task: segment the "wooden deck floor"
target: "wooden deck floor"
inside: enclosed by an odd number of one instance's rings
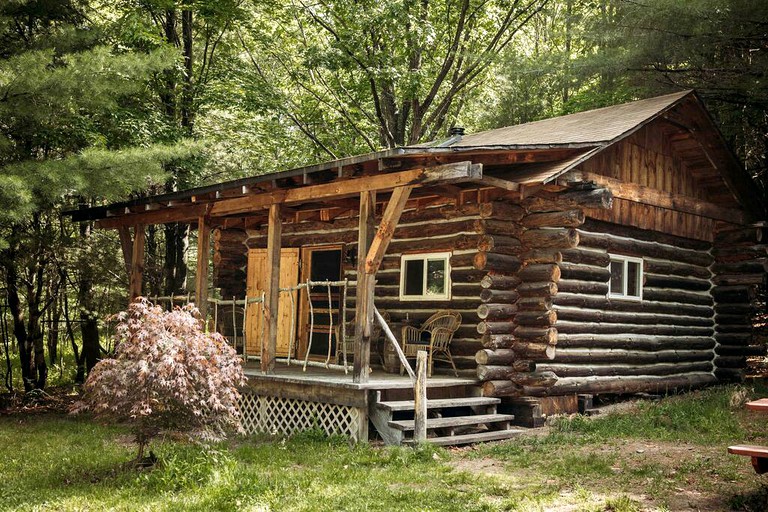
[[[264,375],[256,362],[250,362],[245,365],[244,371],[248,379],[296,384],[313,384],[326,387],[342,388],[356,390],[401,389],[412,388],[413,385],[408,375],[403,375],[387,373],[380,369],[374,369],[370,375],[367,383],[362,384],[352,382],[352,373],[346,374],[340,370],[331,370],[323,368],[309,367],[304,372],[299,364],[293,365],[277,364],[274,374]],[[431,388],[464,385],[473,385],[479,383],[478,379],[469,377],[455,377],[451,375],[434,375],[427,380],[427,387]]]

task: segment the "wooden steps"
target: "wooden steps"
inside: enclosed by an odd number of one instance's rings
[[[484,442],[504,440],[513,437],[524,430],[514,429],[507,430],[490,431],[468,434],[458,435],[428,439],[428,442],[441,446],[454,446]],[[402,442],[406,445],[413,445],[413,440],[409,439]]]
[[[508,423],[515,419],[513,415],[492,414],[476,415],[451,417],[427,418],[427,429],[445,429],[464,426],[469,426],[498,423]],[[414,420],[402,420],[398,421],[390,421],[389,425],[394,428],[399,430],[406,431],[414,430]]]
[[[489,397],[466,397],[464,398],[456,398],[428,400],[427,407],[431,409],[459,407],[475,407],[496,405],[500,403],[500,399]],[[413,411],[415,406],[413,400],[403,400],[401,401],[386,401],[378,402],[378,406],[393,412],[400,411]]]
[[[500,399],[480,396],[480,388],[464,386],[456,386],[452,398],[427,399],[427,442],[444,446],[458,445],[507,439],[517,435],[522,430],[511,429],[510,424],[515,419],[513,415],[496,413]],[[407,398],[400,400],[380,400],[380,391],[373,399],[369,408],[369,417],[386,445],[413,444],[415,401]]]

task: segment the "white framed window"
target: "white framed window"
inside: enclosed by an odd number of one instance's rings
[[[608,297],[613,298],[633,300],[642,300],[643,266],[643,259],[618,255],[610,255],[610,276]]]
[[[406,301],[411,300],[449,300],[451,288],[450,277],[450,252],[439,252],[437,253],[405,254],[401,256],[400,293],[400,300]]]

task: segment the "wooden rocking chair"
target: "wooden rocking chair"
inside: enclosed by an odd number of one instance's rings
[[[460,313],[453,311],[444,310],[434,313],[421,327],[403,326],[402,331],[402,348],[406,357],[416,357],[418,350],[426,350],[428,354],[428,376],[432,376],[434,359],[449,362],[453,369],[454,373],[458,378],[458,372],[450,352],[450,344],[455,332],[461,324],[462,318]],[[401,364],[400,374],[404,374],[404,368]]]

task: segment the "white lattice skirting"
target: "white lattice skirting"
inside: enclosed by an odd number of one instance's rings
[[[321,429],[329,435],[342,435],[347,436],[354,442],[360,441],[360,421],[368,421],[357,407],[307,401],[297,399],[262,396],[252,393],[242,393],[240,403],[241,420],[246,433],[263,433],[271,435],[288,436],[299,432],[317,428]]]

